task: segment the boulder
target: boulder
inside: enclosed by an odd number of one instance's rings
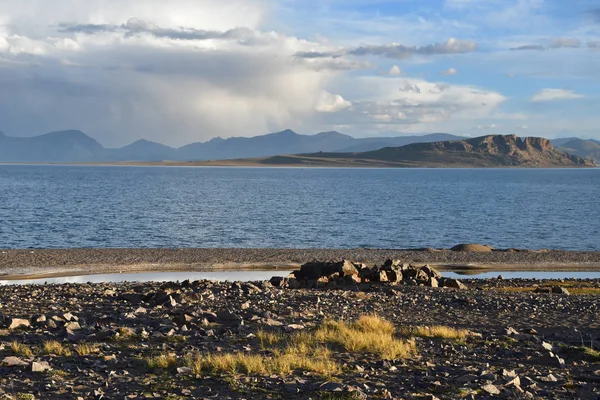
[[[287,283],[288,279],[284,278],[285,277],[274,276],[269,280],[270,284],[274,286],[275,287],[285,287]]]
[[[26,319],[14,318],[13,317],[10,321],[10,325],[9,325],[8,329],[13,330],[13,329],[26,328],[31,326],[30,321]]]
[[[489,246],[480,244],[460,244],[451,248],[452,251],[469,252],[492,252],[493,248]]]
[[[566,288],[558,286],[554,286],[553,288],[552,286],[552,293],[555,294],[562,294],[569,295],[570,293]]]
[[[442,287],[460,289],[465,289],[468,287],[467,286],[463,284],[463,283],[456,279],[448,278],[443,278],[441,281]]]
[[[434,268],[428,265],[426,265],[422,267],[421,266],[420,270],[426,273],[430,278],[434,278],[439,279],[442,277],[441,273]]]

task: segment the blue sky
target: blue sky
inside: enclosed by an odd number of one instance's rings
[[[333,0],[311,1],[227,0],[174,0],[167,2],[156,0],[29,0],[27,9],[20,0],[1,0],[0,9],[0,130],[12,136],[27,136],[60,129],[80,128],[107,146],[120,146],[142,137],[176,146],[213,137],[248,136],[290,128],[302,133],[336,130],[356,136],[395,135],[444,132],[473,136],[495,133],[553,137],[575,136],[600,139],[600,71],[600,0],[453,0],[389,1]]]

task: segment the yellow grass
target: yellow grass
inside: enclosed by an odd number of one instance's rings
[[[29,357],[33,356],[33,352],[31,348],[28,346],[14,341],[10,343],[10,348],[13,353],[14,354],[18,356]]]
[[[61,343],[57,341],[45,341],[42,349],[44,354],[70,357],[72,353],[71,354],[71,350],[66,347]]]
[[[271,347],[276,344],[277,344],[283,340],[283,336],[279,333],[266,331],[260,328],[256,333],[256,337],[260,342],[262,348],[266,348],[267,346]]]
[[[98,345],[94,344],[82,343],[75,347],[75,351],[76,351],[78,355],[83,356],[91,354],[96,353],[99,351]]]
[[[221,374],[267,375],[276,374],[288,374],[296,370],[306,371],[329,377],[341,373],[341,368],[331,357],[329,350],[324,348],[314,348],[310,354],[299,354],[290,347],[280,350],[276,350],[272,356],[245,353],[201,354],[188,360],[188,365],[192,368],[192,372],[199,375],[204,373]]]
[[[145,359],[148,367],[151,369],[166,369],[177,365],[177,357],[173,354],[169,354],[165,353],[154,357],[149,357]]]
[[[362,316],[356,322],[348,323],[341,321],[325,321],[323,325],[317,329],[315,336],[318,341],[338,345],[344,348],[346,351],[354,353],[372,353],[377,355],[384,359],[395,359],[407,357],[414,353],[415,349],[415,344],[411,341],[399,340],[394,337],[395,327],[389,322],[375,316]]]
[[[463,329],[458,329],[445,326],[419,326],[417,327],[406,327],[401,329],[401,333],[405,336],[431,338],[454,339],[463,339],[470,335],[470,331]]]
[[[415,354],[415,342],[395,338],[396,330],[392,323],[373,315],[367,315],[351,323],[328,320],[313,331],[306,330],[288,335],[282,333],[260,330],[256,331],[256,337],[265,351],[259,354],[239,352],[211,353],[202,353],[185,356],[185,365],[191,368],[193,373],[199,375],[206,374],[283,375],[298,371],[310,372],[326,377],[338,375],[341,371],[341,367],[332,356],[331,346],[341,347],[350,353],[369,353],[377,355],[384,359],[396,359]],[[178,364],[175,355],[164,354],[159,356],[146,359],[149,368],[168,368]]]
[[[135,337],[135,331],[132,329],[128,327],[119,327],[115,338],[117,340],[129,340]]]

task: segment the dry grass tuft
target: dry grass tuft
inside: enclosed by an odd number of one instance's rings
[[[165,353],[154,357],[149,357],[145,359],[145,360],[149,369],[167,369],[173,367],[177,365],[177,357],[173,354],[169,354]]]
[[[83,356],[96,353],[100,350],[97,344],[81,343],[75,347],[75,351],[76,351],[78,355]]]
[[[131,339],[136,336],[135,332],[132,328],[126,327],[119,327],[116,334],[116,339],[119,340],[127,340]]]
[[[450,327],[444,326],[420,326],[416,327],[406,327],[401,329],[401,334],[405,336],[415,337],[432,338],[436,338],[460,340],[466,338],[471,334],[468,330],[462,329],[458,329]]]
[[[32,357],[34,354],[31,348],[31,347],[28,346],[15,341],[14,341],[10,343],[10,348],[14,355],[19,356],[28,357]]]
[[[70,357],[72,354],[71,350],[66,347],[61,343],[57,341],[45,341],[42,349],[44,354]]]
[[[339,365],[332,359],[329,350],[324,348],[316,348],[309,354],[299,354],[290,347],[280,350],[275,350],[272,356],[242,353],[200,354],[188,360],[188,366],[192,367],[192,372],[199,375],[204,373],[223,374],[267,375],[276,374],[288,374],[296,370],[312,372],[322,376],[330,377],[341,372]]]
[[[260,329],[256,332],[256,336],[260,343],[262,348],[271,347],[279,343],[283,340],[283,335],[278,332],[273,332],[267,331]]]
[[[395,327],[390,322],[375,316],[370,316],[363,316],[353,323],[348,323],[341,321],[325,321],[323,325],[315,332],[315,336],[318,341],[338,345],[344,348],[346,351],[356,353],[372,353],[377,355],[384,359],[395,359],[407,357],[413,354],[415,350],[415,342],[396,339],[394,336],[395,332]]]

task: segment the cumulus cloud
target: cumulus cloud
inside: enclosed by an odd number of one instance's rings
[[[576,93],[572,90],[562,89],[558,89],[546,88],[532,96],[531,101],[534,102],[544,102],[560,100],[570,100],[584,98],[585,96]]]
[[[391,76],[394,76],[401,75],[402,71],[400,67],[396,65],[395,65],[391,67],[387,74]]]
[[[336,112],[349,107],[353,104],[350,102],[345,100],[342,96],[335,94],[330,93],[326,91],[321,91],[319,98],[315,107],[316,112],[329,113]]]
[[[360,101],[354,101],[350,108],[352,115],[344,114],[344,120],[352,119],[353,123],[358,124],[408,125],[421,124],[425,126],[445,121],[487,119],[506,98],[498,92],[484,90],[468,85],[454,85],[432,82],[423,79],[411,78],[387,78],[386,77],[360,77],[355,82],[355,87],[365,94],[365,98]]]
[[[458,74],[458,71],[454,68],[450,68],[441,72],[442,75],[453,75]]]

